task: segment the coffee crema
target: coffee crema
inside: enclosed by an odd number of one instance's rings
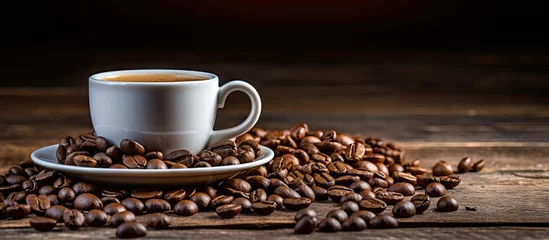
[[[210,79],[202,76],[192,75],[172,74],[166,73],[162,73],[158,74],[138,74],[130,75],[110,76],[101,79],[105,81],[124,82],[173,82],[194,81],[198,81]]]

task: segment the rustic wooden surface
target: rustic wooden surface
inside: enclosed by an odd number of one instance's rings
[[[367,236],[376,239],[391,237],[404,239],[451,236],[466,239],[511,239],[522,238],[539,239],[546,238],[549,231],[549,159],[549,99],[545,97],[464,94],[460,95],[389,94],[358,88],[294,88],[259,89],[264,103],[264,110],[258,126],[266,128],[286,128],[297,122],[308,122],[312,129],[333,129],[366,136],[378,136],[398,143],[407,149],[407,159],[422,159],[422,166],[430,166],[436,161],[444,159],[455,164],[464,156],[487,159],[488,164],[484,172],[462,174],[462,184],[449,192],[462,204],[458,211],[450,213],[434,212],[435,199],[427,213],[408,219],[398,219],[402,228],[391,230],[367,230],[363,232],[342,232],[334,234],[313,233],[304,237],[292,235],[293,212],[279,211],[267,217],[245,213],[232,220],[221,220],[212,212],[200,213],[191,217],[174,217],[174,229],[163,231],[149,231],[149,236],[155,238],[183,238],[224,239],[245,238],[292,239],[296,238],[319,239],[355,239]],[[76,135],[91,129],[85,89],[57,89],[41,90],[19,89],[0,89],[0,172],[26,158],[35,148],[56,143],[63,135]],[[28,220],[0,221],[0,235],[7,238],[44,238],[67,239],[81,237],[112,238],[115,230],[106,228],[69,231],[60,226],[50,233],[40,233],[28,228]],[[216,126],[220,128],[234,125],[245,118],[249,104],[243,95],[236,94],[229,97],[226,109],[220,110]],[[312,206],[321,216],[337,206],[332,202],[320,202]],[[477,207],[478,211],[466,211],[464,206]]]

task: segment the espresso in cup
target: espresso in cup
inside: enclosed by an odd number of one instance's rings
[[[126,75],[110,76],[101,79],[106,81],[123,82],[177,82],[192,81],[196,81],[207,80],[208,78],[201,76],[194,75],[176,74],[148,74],[142,75],[135,74],[137,75]]]

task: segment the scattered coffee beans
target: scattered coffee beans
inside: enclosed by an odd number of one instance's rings
[[[428,195],[424,194],[418,194],[414,196],[413,196],[410,201],[415,206],[416,210],[416,214],[420,214],[426,211],[428,208],[430,204],[430,199]]]
[[[116,236],[119,238],[132,238],[143,237],[147,235],[147,231],[146,227],[142,224],[134,222],[126,222],[117,227],[116,232]]]
[[[369,220],[368,227],[369,228],[375,229],[390,228],[396,228],[398,227],[398,223],[394,217],[387,215],[379,215]]]
[[[334,218],[328,217],[324,219],[319,223],[319,230],[323,232],[337,232],[342,230],[342,227],[341,222]]]
[[[294,228],[294,232],[300,234],[308,234],[312,232],[316,229],[317,225],[316,224],[316,218],[307,216],[302,218],[301,218],[296,224]]]
[[[65,226],[72,230],[74,230],[78,229],[83,226],[85,222],[85,218],[83,214],[78,210],[74,209],[70,210],[66,210],[63,215],[63,220],[65,224]]]
[[[29,219],[29,224],[30,222],[31,227],[39,231],[48,231],[52,229],[56,226],[57,221],[54,219],[49,218],[45,217],[33,217]]]
[[[456,211],[459,207],[458,203],[456,199],[448,195],[445,195],[438,200],[437,205],[437,211],[443,212],[447,212]]]
[[[445,195],[447,191],[443,184],[436,182],[430,184],[425,188],[425,192],[428,196],[433,197],[439,197]]]
[[[154,214],[149,214],[147,217],[147,221],[146,225],[149,227],[150,227],[158,229],[164,229],[169,227],[170,224],[171,226],[171,218],[166,215],[162,213],[152,213]]]
[[[219,217],[220,216],[222,218],[233,218],[237,216],[241,212],[242,208],[242,206],[238,204],[227,204],[217,207],[215,210]]]
[[[96,209],[88,211],[88,212],[85,217],[85,221],[88,226],[95,227],[99,227],[103,226],[107,223],[108,217],[108,215],[104,212],[100,210]]]

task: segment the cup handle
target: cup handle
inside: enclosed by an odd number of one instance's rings
[[[261,113],[261,100],[259,95],[255,88],[251,85],[243,81],[235,80],[227,83],[220,87],[218,95],[218,99],[217,108],[223,108],[227,97],[229,94],[235,91],[241,91],[248,95],[251,101],[251,110],[246,120],[240,124],[234,127],[226,129],[218,130],[214,130],[211,134],[208,146],[218,141],[231,138],[236,137],[245,133],[251,129],[257,122]]]

